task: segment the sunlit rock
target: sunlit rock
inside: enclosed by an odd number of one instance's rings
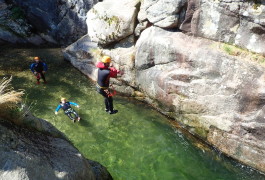
[[[75,147],[54,127],[46,121],[30,116],[30,120],[20,121],[15,123],[21,124],[19,126],[7,121],[0,119],[0,166],[2,167],[0,171],[0,179],[7,180],[36,179],[61,179],[84,180],[90,179],[93,180],[99,179],[106,180],[111,180],[112,178],[105,167],[96,162],[85,159]],[[42,123],[42,132],[37,130]],[[29,121],[32,123],[28,127]]]
[[[101,45],[107,45],[116,41],[118,41],[132,34],[133,34],[135,26],[136,18],[138,12],[136,7],[140,0],[117,0],[115,1],[107,0],[104,1],[99,3],[94,6],[87,14],[87,20],[88,34],[92,41],[96,42]]]
[[[141,9],[138,16],[138,20],[141,22],[147,19],[152,23],[157,26],[164,28],[170,28],[177,27],[181,11],[184,6],[186,2],[186,0],[165,0],[167,1],[161,0],[143,0],[141,7]]]
[[[194,28],[192,33],[199,36],[215,40],[229,43],[237,45],[241,47],[246,48],[254,52],[265,54],[265,35],[265,4],[252,1],[227,1],[202,0],[199,7],[197,11],[199,14],[199,18],[193,20],[192,26],[197,28]]]
[[[153,99],[152,104],[166,114],[173,115],[176,119],[189,127],[193,127],[192,132],[208,139],[214,145],[230,156],[235,158],[262,171],[265,171],[265,162],[262,160],[265,149],[264,141],[265,137],[262,132],[265,130],[265,121],[264,100],[265,90],[264,76],[265,78],[264,68],[257,63],[247,61],[243,59],[228,55],[216,47],[214,47],[214,42],[208,40],[190,37],[178,32],[169,32],[159,28],[152,27],[143,31],[136,45],[135,67],[136,69],[136,85],[149,97]],[[243,151],[239,150],[240,143],[246,147]],[[227,142],[221,143],[219,137],[223,137]],[[214,137],[212,130],[216,134]],[[225,147],[227,143],[230,147]]]

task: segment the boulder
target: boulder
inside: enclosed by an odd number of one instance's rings
[[[101,53],[96,43],[92,42],[88,36],[89,35],[86,35],[84,36],[74,43],[70,45],[66,48],[63,51],[64,58],[72,63],[72,65],[78,69],[83,73],[93,80],[96,80],[97,75],[96,73],[96,69],[95,67],[96,61],[91,54],[92,53],[96,53],[100,54]]]
[[[105,168],[98,163],[85,159],[80,153],[70,142],[63,138],[54,137],[47,133],[44,134],[35,130],[29,129],[25,127],[18,126],[10,122],[0,119],[0,166],[2,167],[0,171],[0,179],[9,180],[34,179],[45,180],[68,179],[76,180],[99,179],[112,179],[112,178]]]
[[[186,3],[186,0],[144,0],[141,6],[141,9],[138,16],[138,20],[141,22],[145,21],[147,19],[153,24],[160,27],[165,28],[174,28],[178,26],[180,14]]]
[[[127,37],[134,33],[135,24],[136,20],[137,12],[138,14],[137,5],[139,4],[139,0],[118,0],[114,1],[108,0],[104,0],[106,1],[100,2],[93,7],[87,14],[87,22],[88,34],[92,41],[104,46],[108,45],[116,41],[118,41]]]
[[[118,77],[118,81],[119,80],[123,83],[117,83],[116,81],[116,84],[120,85],[125,84],[129,85],[133,87],[136,85],[135,82],[134,64],[135,62],[135,49],[133,45],[132,47],[126,48],[119,48],[108,50],[103,50],[102,53],[109,56],[113,58],[112,59],[113,66],[121,71],[121,76]],[[132,93],[132,91],[130,91],[130,96]]]
[[[135,65],[136,79],[136,86],[146,95],[151,99],[151,103],[161,111],[183,123],[191,132],[207,139],[211,143],[218,148],[223,149],[225,145],[220,142],[220,137],[226,138],[228,133],[230,140],[239,143],[232,143],[226,142],[229,146],[228,150],[222,151],[243,162],[264,172],[265,162],[261,160],[265,149],[264,138],[261,132],[265,129],[265,112],[262,107],[265,105],[264,96],[265,98],[264,68],[258,64],[226,54],[214,47],[214,42],[208,40],[190,37],[178,32],[169,32],[159,28],[152,27],[143,31],[136,45]],[[246,147],[242,152],[238,147],[242,142]],[[254,148],[261,153],[255,153]]]
[[[123,47],[121,46],[111,50],[103,49],[99,48],[95,43],[90,41],[88,35],[86,35],[78,40],[78,41],[69,46],[63,50],[64,57],[68,60],[78,69],[90,78],[95,81],[97,80],[97,72],[96,63],[100,60],[103,55],[107,55],[111,57],[113,66],[121,71],[121,76],[118,77],[119,80],[111,79],[117,86],[116,87],[117,91],[119,89],[123,90],[121,92],[132,95],[134,92],[133,88],[127,85],[122,84],[124,83],[132,85],[130,86],[135,86],[134,62],[134,46],[128,47]]]

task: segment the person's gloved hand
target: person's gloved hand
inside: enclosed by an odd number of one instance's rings
[[[57,115],[59,113],[55,111],[55,115]]]
[[[78,105],[75,107],[79,108],[81,106]]]

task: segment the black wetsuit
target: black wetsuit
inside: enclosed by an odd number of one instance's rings
[[[33,73],[37,72],[36,76],[38,81],[40,80],[40,75],[41,77],[44,81],[45,82],[46,82],[45,75],[44,77],[43,71],[47,71],[47,67],[46,63],[39,61],[41,62],[36,63],[36,62],[32,64],[31,64],[30,68]]]
[[[110,71],[109,69],[105,69],[99,68],[98,71],[97,89],[97,92],[101,94],[104,98],[105,106],[105,110],[108,112],[113,112],[113,101],[112,96],[110,96],[103,90],[107,90],[109,87]]]

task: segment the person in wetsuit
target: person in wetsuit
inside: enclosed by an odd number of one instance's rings
[[[64,98],[61,98],[61,102],[60,103],[57,107],[55,111],[56,116],[57,115],[59,110],[62,108],[63,109],[65,114],[74,122],[77,120],[80,121],[80,118],[76,111],[70,106],[73,105],[77,107],[78,109],[79,107],[79,105],[73,102],[69,102],[65,100],[67,99]]]
[[[47,64],[39,60],[41,59],[38,57],[34,57],[34,61],[36,61],[30,65],[30,69],[36,77],[37,79],[37,84],[40,84],[40,79],[41,77],[46,85],[47,82],[45,78],[45,75],[44,75],[48,69]]]
[[[110,83],[110,78],[115,78],[117,77],[117,73],[119,73],[119,71],[112,67],[110,67],[111,59],[109,56],[104,56],[101,61],[97,63],[98,71],[98,75],[96,88],[98,93],[102,95],[104,98],[105,107],[105,111],[110,114],[114,114],[118,112],[118,110],[114,110],[113,105],[113,100],[112,95],[109,89]]]

